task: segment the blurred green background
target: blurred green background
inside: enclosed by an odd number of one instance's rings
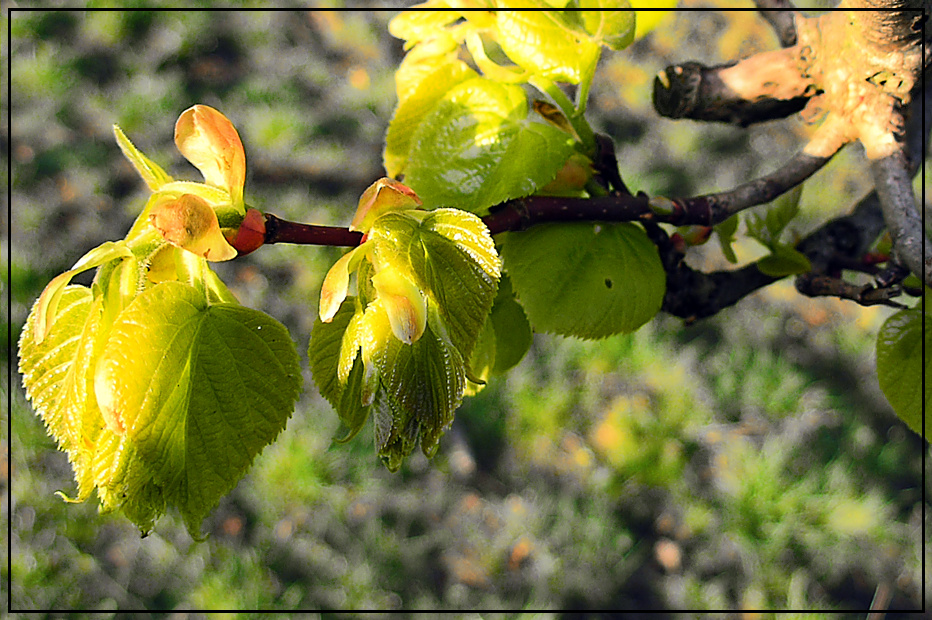
[[[662,315],[638,332],[593,343],[538,335],[526,360],[463,405],[432,462],[417,454],[393,476],[374,455],[371,429],[345,445],[333,444],[338,420],[305,371],[305,391],[285,431],[205,523],[207,542],[193,543],[177,516],[169,513],[145,539],[120,515],[98,515],[95,502],[68,505],[53,493],[74,491],[71,468],[25,400],[18,376],[2,388],[12,398],[9,467],[0,472],[12,543],[1,564],[15,610],[171,610],[198,613],[213,610],[551,610],[646,609],[660,610],[866,609],[877,596],[889,610],[918,608],[930,592],[922,586],[923,442],[897,420],[879,392],[873,366],[873,338],[889,311],[834,300],[803,298],[785,281],[693,326]],[[247,149],[247,202],[289,220],[346,226],[363,189],[381,175],[382,140],[395,102],[393,75],[404,50],[386,31],[393,12],[15,11],[10,14],[10,133],[12,218],[11,313],[13,351],[26,315],[45,284],[93,246],[124,236],[148,194],[112,138],[116,122],[142,151],[177,178],[199,178],[174,147],[171,128],[180,112],[196,102],[217,107],[233,121]],[[694,59],[710,65],[776,46],[774,36],[754,12],[705,11],[670,15],[651,36],[624,51],[605,55],[589,108],[594,127],[615,137],[623,175],[630,187],[668,196],[717,191],[773,169],[800,147],[811,129],[792,119],[745,130],[657,118],[649,104],[652,76],[668,64]],[[242,302],[285,322],[304,358],[323,276],[340,249],[273,245],[216,269]],[[864,158],[850,147],[804,187],[801,236],[866,192]],[[715,247],[691,253],[689,262],[709,269],[725,266]],[[749,241],[736,248],[744,261],[762,253]],[[693,0],[684,7],[713,8]]]

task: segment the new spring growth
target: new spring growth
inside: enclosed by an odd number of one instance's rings
[[[385,322],[380,319],[387,318],[393,334],[400,341],[410,345],[419,339],[426,329],[427,317],[427,297],[408,275],[380,259],[374,246],[368,239],[368,232],[383,214],[401,211],[414,211],[422,202],[410,188],[392,179],[382,178],[371,185],[361,196],[349,230],[364,232],[363,242],[336,262],[326,276],[322,286],[319,309],[320,321],[327,323],[331,321],[348,293],[350,275],[358,270],[364,261],[368,261],[373,268],[369,283],[376,294],[366,307],[366,315],[373,324]]]
[[[201,172],[205,182],[176,181],[134,147],[118,127],[114,127],[115,136],[124,154],[138,171],[153,193],[147,205],[148,221],[168,243],[211,261],[225,261],[258,248],[264,239],[264,217],[257,211],[247,208],[243,199],[245,176],[245,154],[240,137],[230,121],[220,112],[208,106],[198,104],[184,111],[175,124],[174,139],[181,154]]]

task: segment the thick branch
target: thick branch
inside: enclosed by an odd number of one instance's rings
[[[656,111],[662,116],[674,119],[685,118],[702,121],[724,122],[744,127],[758,123],[790,116],[800,111],[807,105],[809,94],[786,98],[764,97],[749,100],[725,84],[721,74],[734,67],[734,63],[726,65],[707,67],[697,62],[691,61],[667,67],[654,79],[653,100]]]
[[[774,30],[783,48],[790,47],[796,44],[797,36],[795,21],[795,8],[789,0],[755,0],[755,4],[762,17],[770,23]]]
[[[884,218],[892,238],[895,257],[925,282],[927,286],[932,286],[932,244],[925,243],[924,229],[916,204],[908,171],[907,158],[901,149],[892,154],[871,163],[871,171],[879,198]]]

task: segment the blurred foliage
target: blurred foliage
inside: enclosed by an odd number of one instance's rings
[[[70,468],[27,405],[18,382],[3,389],[11,395],[11,468],[2,472],[3,490],[12,495],[10,552],[13,608],[23,610],[348,610],[525,609],[546,610],[587,609],[867,609],[879,588],[890,593],[888,610],[915,609],[930,592],[921,585],[923,442],[896,419],[878,391],[872,360],[873,336],[889,312],[834,300],[801,298],[789,282],[775,285],[692,327],[661,317],[634,334],[594,342],[538,337],[523,363],[464,404],[432,463],[418,455],[392,476],[371,453],[371,428],[346,445],[334,445],[338,417],[312,389],[303,395],[286,429],[208,520],[210,539],[194,544],[176,516],[165,517],[145,540],[121,517],[98,515],[94,503],[65,504],[53,492],[73,492]],[[14,341],[33,300],[53,275],[69,267],[87,248],[124,235],[147,193],[111,139],[113,122],[173,175],[184,168],[172,145],[172,125],[179,112],[197,101],[217,107],[240,129],[247,152],[246,202],[289,219],[346,226],[364,187],[382,175],[380,153],[394,98],[392,75],[403,49],[385,30],[393,12],[102,12],[16,11],[11,18],[11,91],[12,221],[11,314]],[[589,110],[595,127],[615,137],[624,178],[632,188],[674,196],[723,189],[772,169],[799,147],[809,128],[794,119],[742,130],[657,118],[649,106],[652,75],[668,64],[693,59],[712,64],[776,45],[774,36],[752,12],[704,12],[670,15],[650,37],[602,61]],[[272,246],[219,269],[239,299],[284,321],[303,351],[315,313],[319,285],[340,250]],[[865,190],[862,158],[850,148],[804,187],[799,226],[810,227],[851,205]],[[711,244],[690,250],[689,262],[706,268],[726,265]],[[757,250],[735,245],[741,261]]]

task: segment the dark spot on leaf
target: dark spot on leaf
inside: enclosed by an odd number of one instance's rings
[[[604,281],[605,285],[608,289],[611,289],[613,285],[613,283],[611,279],[610,278],[606,278]]]

